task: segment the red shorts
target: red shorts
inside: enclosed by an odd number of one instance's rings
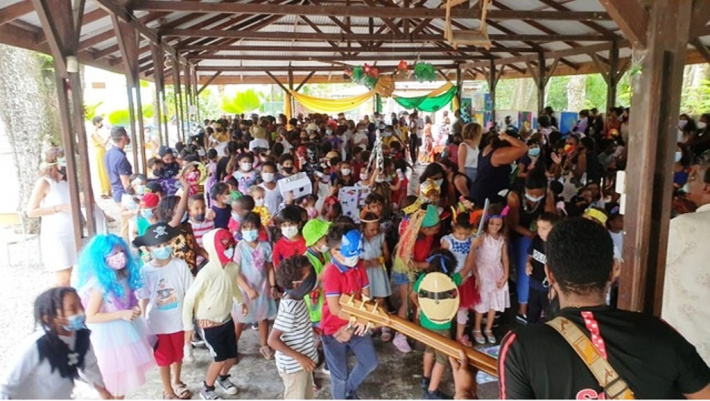
[[[158,340],[154,350],[154,357],[158,366],[162,367],[169,366],[174,363],[182,362],[184,354],[185,335],[183,331],[170,334],[158,334],[157,336]]]

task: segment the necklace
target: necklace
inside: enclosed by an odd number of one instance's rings
[[[523,209],[527,214],[535,212],[538,208],[543,202],[544,199],[536,203],[534,207],[531,209],[530,210],[527,201],[528,200],[524,197],[523,197],[522,202]]]

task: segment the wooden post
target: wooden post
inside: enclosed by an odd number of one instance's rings
[[[157,110],[154,111],[156,114],[158,122],[158,133],[160,145],[168,144],[164,142],[163,131],[163,102],[162,95],[164,87],[163,54],[161,47],[155,44],[151,43],[151,51],[153,59],[155,86],[155,103]],[[167,132],[165,134],[167,137]]]
[[[55,76],[60,113],[60,121],[68,181],[70,189],[70,199],[72,210],[72,222],[74,230],[74,239],[77,250],[82,247],[83,228],[81,224],[82,214],[79,186],[79,169],[81,172],[81,182],[83,189],[86,214],[87,230],[89,236],[95,235],[96,229],[94,214],[94,200],[91,179],[89,161],[84,155],[88,155],[87,141],[84,123],[81,82],[76,58],[78,51],[85,1],[81,0],[74,2],[67,0],[31,0],[41,24],[51,52],[55,69]],[[77,166],[76,158],[77,150],[81,156]],[[73,58],[71,63],[69,57]]]
[[[463,77],[462,70],[460,64],[458,64],[456,70],[456,78],[457,94],[456,96],[458,100],[459,107],[461,107],[461,103],[463,86]]]
[[[488,77],[489,93],[490,100],[491,104],[491,120],[494,124],[496,121],[496,88],[498,79],[497,78],[497,73],[495,65],[494,59],[490,59],[490,64]]]
[[[617,90],[619,78],[619,49],[618,42],[614,40],[611,48],[609,51],[609,70],[607,82],[607,110],[615,107],[616,103]]]
[[[177,134],[178,140],[183,140],[181,139],[184,134],[182,124],[182,114],[181,99],[180,80],[179,61],[175,57],[171,58],[172,62],[173,86],[174,91],[175,113],[177,130]]]
[[[538,54],[538,111],[540,115],[545,106],[545,102],[546,78],[546,70],[544,53],[540,52]]]
[[[193,112],[194,100],[192,96],[192,76],[189,62],[184,65],[184,73],[185,79],[184,83],[185,87],[185,102],[186,106],[185,111],[186,111],[185,116],[188,123],[187,134],[186,132],[185,139],[190,135],[189,123],[193,121]]]
[[[287,121],[291,119],[293,114],[294,106],[293,101],[293,97],[290,92],[294,90],[294,84],[293,71],[289,68],[288,75],[288,89],[290,90],[285,92],[285,100],[284,109]]]
[[[193,87],[192,89],[193,99],[193,103],[195,106],[195,113],[196,119],[195,121],[199,124],[201,124],[201,115],[199,106],[200,102],[199,100],[198,83],[199,84],[197,71],[194,64],[191,64],[192,80]]]
[[[629,152],[626,174],[626,199],[625,236],[623,254],[624,263],[621,275],[619,305],[623,309],[648,312],[660,315],[667,248],[671,201],[674,155],[683,74],[691,17],[692,1],[688,0],[651,1],[648,13],[648,24],[645,28],[645,49],[634,48],[636,58],[641,60],[641,71],[633,77],[633,109],[631,113],[629,147],[634,152]],[[638,18],[647,11],[640,6],[631,14]]]

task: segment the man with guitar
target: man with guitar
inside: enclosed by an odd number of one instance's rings
[[[579,218],[571,218],[555,227],[548,237],[546,274],[556,297],[550,304],[559,303],[559,312],[547,315],[548,324],[530,325],[509,332],[502,341],[498,364],[501,399],[622,399],[645,398],[667,399],[672,398],[710,398],[710,369],[697,353],[696,349],[668,324],[654,316],[610,308],[604,301],[613,276],[613,242],[606,229],[595,222]],[[466,394],[473,380],[456,363],[457,395]]]

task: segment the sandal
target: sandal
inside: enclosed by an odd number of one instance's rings
[[[162,399],[167,400],[174,400],[179,398],[175,395],[171,394],[166,394],[164,391],[162,394]]]
[[[457,342],[466,347],[473,347],[473,345],[470,341],[468,336],[467,335],[463,335],[462,337],[457,338]]]
[[[496,344],[497,342],[496,338],[493,334],[492,331],[484,331],[484,333],[487,339],[488,343],[492,344]]]
[[[259,351],[263,357],[267,360],[272,360],[273,358],[273,353],[269,346],[267,345],[263,346],[262,346]]]
[[[474,330],[473,333],[474,339],[476,343],[481,344],[485,344],[486,342],[486,338],[482,335],[480,330]]]
[[[392,339],[392,335],[391,331],[387,328],[383,328],[382,332],[381,339],[383,342],[388,342]]]
[[[177,398],[177,399],[186,400],[191,398],[192,394],[190,390],[188,388],[184,383],[177,383],[174,388],[174,392]],[[172,399],[174,398],[169,398]]]

